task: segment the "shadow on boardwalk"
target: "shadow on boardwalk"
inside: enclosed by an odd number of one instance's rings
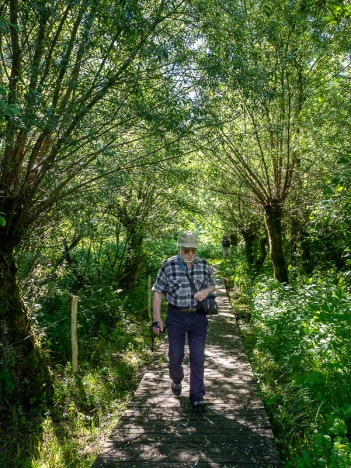
[[[270,426],[262,402],[257,395],[257,387],[224,286],[223,281],[219,280],[217,292],[219,307],[219,316],[209,318],[209,331],[206,349],[205,381],[207,390],[206,399],[206,414],[193,414],[188,400],[189,384],[189,369],[186,361],[182,397],[176,398],[171,394],[166,359],[156,368],[150,368],[145,374],[127,410],[114,430],[94,464],[94,468],[107,467],[138,467],[144,465],[159,467],[280,467],[279,457]],[[166,344],[159,349],[161,353],[166,354]]]

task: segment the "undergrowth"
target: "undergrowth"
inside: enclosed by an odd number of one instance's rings
[[[0,408],[1,416],[0,432],[1,448],[1,466],[9,468],[21,468],[32,467],[36,468],[79,467],[90,467],[101,450],[104,441],[116,423],[141,379],[143,370],[151,360],[149,321],[143,308],[137,311],[129,304],[137,304],[139,299],[130,297],[115,307],[115,324],[111,326],[102,322],[98,331],[90,334],[82,332],[79,341],[79,368],[77,373],[73,375],[69,359],[57,359],[58,354],[65,358],[65,340],[70,340],[70,335],[59,329],[55,332],[46,333],[50,339],[49,344],[53,347],[52,356],[52,371],[54,384],[50,394],[45,396],[41,402],[35,401],[31,407],[25,408],[19,405],[4,405]],[[85,323],[89,305],[83,302],[79,307],[84,311],[77,317]],[[147,302],[145,298],[139,302]]]
[[[242,297],[238,304],[245,303],[249,311],[247,316],[239,316],[247,350],[258,382],[262,398],[270,418],[275,436],[280,447],[285,467],[351,467],[351,391],[350,380],[351,358],[351,326],[350,281],[348,275],[331,271],[320,272],[311,277],[304,277],[291,273],[291,284],[284,286],[263,274],[251,278],[237,262],[231,277],[234,292],[240,290]],[[237,292],[233,298],[235,308],[239,297]]]
[[[154,251],[145,251],[145,258],[137,283],[130,292],[120,289],[112,282],[108,268],[97,271],[95,263],[97,253],[87,255],[84,249],[77,248],[71,255],[76,269],[73,275],[69,265],[64,265],[48,280],[42,270],[33,281],[24,281],[26,302],[32,316],[36,333],[47,356],[52,374],[53,385],[49,393],[42,393],[41,399],[32,399],[29,406],[24,407],[2,398],[0,404],[0,465],[9,468],[25,468],[90,467],[100,452],[104,441],[109,435],[138,385],[144,369],[155,356],[151,351],[150,322],[148,307],[148,274],[154,280],[161,261],[174,252],[175,242],[166,241],[162,244],[158,242]],[[78,315],[78,372],[73,375],[71,367],[71,340],[70,302],[72,290],[79,296]],[[78,288],[76,272],[85,279]],[[11,392],[10,383],[3,379],[2,385],[7,386],[7,395]],[[90,267],[85,269],[82,258],[88,258]]]

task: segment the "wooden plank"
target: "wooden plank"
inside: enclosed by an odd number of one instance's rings
[[[122,445],[116,442],[106,447],[107,453],[102,455],[102,458],[113,459],[119,463],[124,460],[127,461],[144,461],[148,460],[153,466],[160,462],[187,462],[193,464],[200,461],[204,462],[213,461],[217,463],[227,463],[233,465],[240,463],[251,463],[251,467],[257,464],[279,463],[279,459],[275,457],[276,451],[274,447],[268,447],[267,440],[258,438],[244,442],[241,440],[226,442],[208,440],[202,442],[189,437],[186,443],[180,443],[164,444],[163,441],[151,441],[144,443],[126,443]]]
[[[249,407],[247,405],[243,404],[238,405],[234,404],[230,406],[220,403],[216,405],[206,404],[206,412],[203,414],[197,414],[193,412],[190,403],[186,403],[186,408],[180,408],[177,406],[173,405],[162,407],[158,407],[155,411],[150,411],[150,407],[144,406],[135,406],[127,408],[124,414],[126,417],[139,416],[148,416],[150,419],[163,417],[164,419],[169,418],[173,415],[182,419],[193,419],[197,421],[202,418],[209,418],[212,420],[225,417],[230,420],[237,418],[241,415],[248,418],[254,418],[259,415],[266,415],[264,407],[261,402],[257,402],[257,405]]]
[[[161,460],[157,462],[157,468],[276,468],[280,466],[280,464],[274,463],[268,463],[266,462],[262,463],[258,462],[253,464],[251,461],[247,462],[236,462],[234,466],[232,463],[218,463],[210,461],[203,462],[196,460],[193,464],[188,462],[183,463],[178,461],[168,461],[164,464]],[[154,464],[150,464],[150,461],[135,461],[119,460],[117,466],[114,458],[110,459],[106,458],[102,466],[106,468],[116,468],[116,466],[123,468],[141,468],[147,466],[155,466]]]
[[[217,420],[217,421],[202,419],[201,424],[201,428],[198,427],[198,421],[182,419],[173,419],[167,422],[167,425],[162,419],[143,419],[139,420],[126,418],[125,422],[117,427],[119,428],[114,430],[123,433],[127,431],[136,432],[144,432],[153,433],[168,432],[172,433],[175,432],[186,433],[195,431],[203,433],[217,433],[222,430],[226,433],[231,433],[242,432],[248,428],[252,430],[266,428],[270,427],[269,421],[264,419],[259,421],[255,420],[248,422],[246,416],[236,418],[235,420]]]
[[[263,438],[265,444],[269,440],[274,440],[270,430],[266,428],[250,428],[246,427],[234,432],[197,432],[195,427],[193,431],[155,432],[145,432],[132,430],[126,431],[119,431],[115,433],[117,437],[106,444],[106,447],[123,447],[132,443],[143,444],[147,444],[150,442],[158,442],[164,445],[169,445],[173,446],[178,443],[182,444],[186,443],[191,435],[191,444],[213,445],[230,445],[234,442],[240,442],[240,444],[255,443],[260,442]]]
[[[152,408],[155,407],[161,408],[176,407],[185,411],[190,407],[190,402],[187,395],[177,399],[175,399],[169,396],[150,396],[138,395],[138,399],[134,398],[129,402],[128,407],[129,408],[137,406],[150,407],[152,413]],[[219,405],[228,407],[228,411],[232,407],[239,407],[243,406],[246,407],[252,403],[253,407],[263,406],[262,401],[256,395],[251,392],[246,392],[241,394],[233,394],[229,396],[224,400],[219,397],[221,396],[209,395],[205,396],[207,410],[211,406]]]
[[[204,444],[212,442],[221,443],[233,443],[233,441],[238,441],[245,443],[250,440],[256,440],[263,437],[267,439],[273,439],[271,432],[269,427],[258,428],[254,426],[248,427],[237,427],[235,430],[227,426],[225,431],[220,432],[219,429],[224,429],[224,425],[222,428],[209,428],[205,430],[201,428],[200,433],[196,427],[184,427],[181,429],[174,426],[170,428],[165,427],[151,430],[149,425],[144,428],[132,428],[128,427],[111,434],[116,436],[116,440],[111,440],[105,446],[119,446],[126,443],[128,444],[132,442],[145,443],[158,441],[163,443],[164,445],[177,443],[178,442],[183,443],[190,434],[193,443],[199,443]]]

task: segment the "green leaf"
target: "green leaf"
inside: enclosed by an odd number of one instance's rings
[[[9,23],[12,28],[17,32],[21,31],[20,30],[18,24],[14,23],[10,23],[12,22]]]
[[[6,225],[6,219],[2,216],[0,216],[0,227],[5,227]]]

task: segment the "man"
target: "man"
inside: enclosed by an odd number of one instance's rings
[[[178,255],[172,256],[164,262],[158,273],[156,281],[152,288],[154,292],[153,304],[154,316],[153,332],[158,335],[164,326],[161,316],[161,309],[162,297],[164,296],[168,304],[166,323],[168,333],[169,349],[169,372],[171,380],[171,390],[175,396],[181,396],[182,382],[184,375],[182,366],[184,355],[185,335],[188,335],[190,362],[190,401],[195,412],[205,412],[205,407],[203,398],[205,394],[204,375],[205,345],[208,322],[206,316],[198,312],[197,307],[198,303],[206,298],[208,294],[214,292],[216,283],[211,266],[204,260],[196,256],[198,241],[196,234],[188,230],[178,238]]]
[[[229,261],[231,257],[231,241],[229,236],[224,235],[222,238],[222,251],[225,264],[228,257]]]

